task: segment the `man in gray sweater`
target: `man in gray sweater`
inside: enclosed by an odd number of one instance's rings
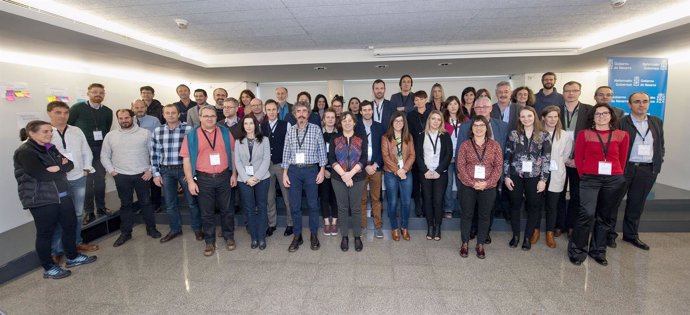
[[[101,154],[101,160],[105,170],[113,176],[121,203],[120,213],[121,223],[121,234],[115,242],[114,247],[120,246],[133,237],[131,236],[134,218],[132,202],[134,190],[136,191],[138,202],[142,209],[142,215],[145,222],[148,235],[153,238],[161,238],[161,233],[156,229],[153,211],[151,206],[149,184],[152,177],[149,152],[151,134],[148,130],[141,128],[134,123],[135,112],[129,109],[118,109],[116,115],[120,129],[108,133],[104,139]]]

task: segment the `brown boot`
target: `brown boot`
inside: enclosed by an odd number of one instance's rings
[[[407,228],[403,228],[402,231],[402,236],[405,241],[410,241],[410,236],[409,232]]]
[[[530,243],[532,244],[536,244],[538,241],[540,237],[540,230],[538,229],[534,229],[533,233],[530,239]]]
[[[551,248],[556,248],[556,242],[554,238],[554,232],[548,231],[547,230],[545,240],[548,247]]]
[[[400,231],[399,229],[396,229],[392,230],[392,239],[395,241],[399,241],[400,239]]]

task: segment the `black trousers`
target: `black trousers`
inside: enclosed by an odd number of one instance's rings
[[[338,217],[338,209],[336,197],[333,188],[332,184],[331,179],[325,179],[322,183],[318,185],[318,192],[320,203],[321,210],[321,214],[323,219],[327,219],[330,217],[337,219]]]
[[[202,230],[205,236],[205,240],[206,244],[215,244],[216,238],[215,228],[216,226],[215,208],[219,209],[222,233],[225,240],[229,240],[234,239],[234,204],[231,192],[230,181],[230,172],[226,170],[218,175],[211,176],[197,172],[197,185],[199,190],[198,199],[198,204],[200,209],[202,222]]]
[[[133,195],[136,191],[138,205],[141,209],[141,213],[147,228],[155,228],[155,219],[150,200],[150,186],[149,182],[142,179],[143,173],[133,175],[117,174],[114,178],[119,198],[121,203],[120,214],[121,221],[120,230],[122,234],[131,234],[134,221]]]
[[[156,185],[155,184],[153,180],[150,180],[150,195],[152,207],[155,211],[156,210],[162,206],[163,202],[162,189]],[[174,198],[178,198],[175,194]]]
[[[414,199],[415,209],[415,213],[418,217],[426,213],[423,209],[424,201],[424,196],[422,192],[423,189],[422,184],[422,180],[424,180],[424,176],[418,170],[416,166],[413,166],[412,173],[411,171],[412,177],[412,199]]]
[[[76,229],[77,221],[74,205],[70,196],[60,198],[60,204],[53,204],[29,209],[34,219],[34,223],[36,228],[36,238],[35,245],[39,260],[43,268],[46,270],[50,269],[54,264],[51,257],[51,249],[52,241],[55,229],[58,224],[62,229],[62,242],[66,255],[68,259],[73,259],[77,256],[76,245]]]
[[[653,172],[653,167],[651,164],[641,165],[633,165],[629,164],[626,168],[625,178],[626,182],[623,192],[621,196],[627,192],[627,199],[623,224],[623,239],[634,239],[639,237],[638,232],[640,219],[645,206],[646,200],[656,180],[658,174]],[[614,216],[614,224],[616,222]]]
[[[102,146],[98,145],[99,146],[91,146],[93,156],[92,165],[96,172],[87,174],[86,186],[84,210],[84,214],[94,214],[94,200],[96,208],[105,208],[105,191],[106,187],[105,182],[105,178],[106,172],[100,160],[100,154]]]
[[[574,223],[580,210],[580,194],[579,185],[580,179],[576,168],[566,167],[566,181],[563,192],[561,193],[558,205],[558,209],[556,223],[556,228],[566,231],[574,227]],[[566,195],[569,186],[570,192],[570,198],[566,205]]]
[[[542,193],[537,193],[537,185],[540,179],[539,177],[529,178],[520,178],[516,176],[511,178],[513,180],[514,186],[512,191],[510,191],[511,219],[511,223],[512,231],[514,236],[520,236],[521,209],[523,204],[523,194],[526,199],[526,204],[525,208],[527,215],[527,221],[525,227],[525,237],[530,236],[533,230],[538,226],[539,214],[541,209]]]
[[[448,172],[440,173],[440,177],[437,179],[426,179],[423,174],[420,173],[422,189],[422,196],[424,204],[423,209],[429,226],[437,225],[441,225],[444,210],[443,208],[445,189],[447,185],[448,177]]]
[[[476,190],[473,188],[468,186],[462,185],[461,194],[462,209],[477,209],[477,244],[484,244],[488,235],[490,222],[496,196],[496,188],[493,188],[485,190]],[[461,241],[466,244],[470,239],[470,232],[472,228],[473,219],[474,215],[474,211],[462,211],[461,226]]]
[[[556,224],[558,208],[558,203],[561,193],[552,192],[546,191],[544,201],[544,209],[546,220],[546,231],[552,232],[556,229]],[[537,220],[540,221],[540,218]],[[547,186],[548,189],[548,183]]]
[[[587,174],[582,176],[580,183],[581,210],[579,213],[573,229],[573,236],[568,246],[568,252],[570,257],[582,260],[586,259],[587,254],[593,257],[601,257],[605,259],[607,235],[612,223],[611,214],[617,202],[617,198],[611,196],[619,196],[625,184],[625,177],[622,175],[591,175]]]

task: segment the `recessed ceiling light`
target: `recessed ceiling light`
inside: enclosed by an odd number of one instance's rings
[[[442,63],[440,63],[437,65],[441,67],[445,67],[451,65],[452,65],[452,63],[446,62]]]
[[[385,69],[389,67],[389,65],[385,64],[378,64],[380,65],[375,65],[376,68],[381,69]]]
[[[179,19],[175,19],[175,22],[177,26],[180,30],[184,30],[188,28],[189,22],[185,19],[177,18]]]
[[[328,68],[324,66],[317,66],[313,68],[315,69],[313,70],[320,71],[325,70]]]

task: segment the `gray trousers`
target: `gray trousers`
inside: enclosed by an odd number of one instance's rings
[[[275,186],[277,180],[279,184],[283,198],[282,198],[285,204],[287,217],[287,226],[293,226],[293,223],[289,199],[289,189],[283,186],[283,170],[280,164],[272,164],[269,168],[270,178],[268,193],[268,200],[267,204],[268,212],[268,227],[275,227],[277,224],[276,191]]]
[[[362,218],[362,213],[360,203],[365,182],[364,180],[355,181],[352,187],[347,187],[342,181],[336,180],[331,181],[336,198],[338,207],[338,226],[343,237],[348,236],[348,231],[351,221],[352,223],[353,233],[355,237],[360,237],[362,228],[361,224]],[[352,216],[350,218],[350,212]]]

